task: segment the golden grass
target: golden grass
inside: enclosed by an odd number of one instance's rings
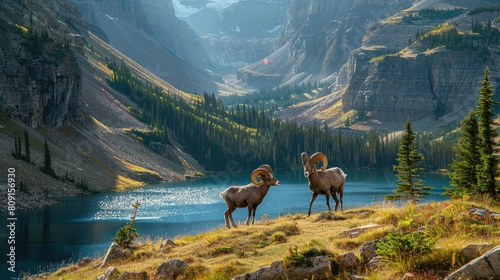
[[[96,119],[97,118],[92,117],[92,119],[96,125],[97,125],[101,128],[103,129],[108,133],[113,134],[113,131],[108,127]]]
[[[422,225],[430,226],[429,221],[437,215],[454,219],[452,223],[444,222],[438,226],[443,228],[442,236],[438,238],[433,252],[416,262],[416,266],[434,266],[441,275],[448,273],[464,264],[466,260],[456,258],[456,252],[467,244],[477,242],[487,242],[495,246],[500,244],[499,221],[485,221],[486,225],[494,228],[494,234],[489,234],[481,230],[476,231],[468,225],[478,222],[467,219],[461,222],[456,218],[466,215],[471,207],[488,204],[489,209],[496,211],[500,208],[499,203],[486,198],[471,201],[450,201],[398,208],[390,204],[371,206],[346,211],[342,213],[336,212],[333,219],[320,219],[324,213],[316,213],[307,218],[304,214],[290,214],[272,220],[262,219],[255,224],[250,226],[242,225],[233,229],[217,229],[190,236],[179,236],[173,239],[177,245],[162,252],[159,249],[161,240],[148,238],[139,242],[132,256],[127,260],[111,264],[121,272],[128,271],[146,271],[152,279],[158,267],[167,260],[177,258],[188,262],[188,268],[176,279],[229,279],[237,275],[254,271],[275,261],[283,260],[289,253],[289,248],[297,248],[299,252],[312,248],[326,249],[335,255],[353,252],[359,257],[359,248],[365,242],[379,240],[394,230],[400,230],[398,224],[412,219],[414,224],[406,229],[411,231]],[[53,274],[54,279],[94,279],[103,274],[106,268],[98,269],[101,260],[95,260],[90,264],[81,268],[74,265],[64,268]],[[401,271],[397,264],[391,264],[376,272],[367,272],[367,279],[375,279],[400,278],[406,271]],[[377,224],[381,226],[369,229],[356,235],[339,235],[341,232],[370,224]]]
[[[119,191],[122,191],[130,189],[142,187],[146,185],[146,183],[145,182],[137,181],[125,176],[119,175],[117,175],[115,185],[115,189]]]
[[[140,166],[134,164],[125,160],[114,156],[114,158],[123,164],[127,169],[137,173],[147,173],[152,175],[156,177],[160,177],[160,175],[156,172],[147,168]]]

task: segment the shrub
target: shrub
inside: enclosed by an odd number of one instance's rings
[[[225,254],[229,254],[234,252],[234,249],[230,246],[219,246],[218,248],[217,246],[211,254],[213,256],[217,256]]]
[[[271,237],[271,241],[275,243],[285,243],[287,241],[287,237],[285,233],[280,231],[273,233]]]
[[[417,258],[425,255],[430,252],[436,240],[418,232],[408,233],[396,232],[394,233],[390,233],[382,242],[378,243],[376,253],[381,256],[397,262],[403,270],[411,270],[414,268]]]
[[[124,227],[120,228],[113,239],[122,249],[130,249],[135,239],[139,237],[139,235],[134,227],[133,228],[134,225],[138,209],[140,203],[137,201],[132,205],[134,209],[132,213],[131,220],[131,221],[127,223]]]

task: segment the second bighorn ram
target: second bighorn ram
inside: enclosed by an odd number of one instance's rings
[[[248,216],[246,221],[246,225],[249,225],[250,218],[252,215],[252,224],[254,224],[256,208],[263,200],[271,185],[279,186],[280,182],[275,178],[273,176],[273,171],[269,165],[262,165],[251,173],[251,179],[252,183],[245,186],[237,187],[232,186],[220,193],[220,195],[226,203],[229,208],[224,212],[225,224],[226,228],[230,228],[229,219],[235,229],[237,227],[233,219],[232,214],[236,208],[248,207]],[[260,181],[256,180],[260,177]]]
[[[336,202],[335,208],[336,212],[340,201],[337,197],[337,193],[339,194],[340,200],[341,211],[343,211],[343,204],[342,200],[344,189],[345,180],[347,175],[339,168],[337,167],[326,169],[328,162],[326,155],[320,152],[315,153],[309,158],[307,153],[303,152],[301,155],[302,161],[304,168],[304,176],[308,178],[309,183],[309,187],[312,191],[312,195],[308,212],[308,216],[310,216],[313,203],[318,195],[321,194],[326,196],[326,203],[330,212],[331,210],[329,200],[330,194]],[[322,166],[321,170],[316,170],[316,166],[320,161],[322,162]]]

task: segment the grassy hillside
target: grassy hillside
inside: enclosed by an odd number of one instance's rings
[[[178,245],[161,252],[160,247],[162,240],[148,236],[141,236],[134,249],[132,254],[128,259],[114,262],[99,269],[102,259],[96,259],[84,266],[70,265],[50,275],[50,279],[94,279],[103,274],[108,266],[113,265],[121,272],[130,271],[146,271],[152,280],[158,267],[167,260],[176,258],[186,261],[188,265],[177,279],[230,279],[234,276],[254,271],[275,261],[287,259],[291,260],[307,250],[316,249],[329,252],[331,260],[335,262],[340,254],[352,252],[361,259],[359,248],[363,243],[381,239],[392,233],[415,234],[424,238],[433,245],[430,252],[407,251],[404,258],[387,258],[388,262],[377,271],[370,271],[364,264],[354,273],[372,279],[399,279],[407,272],[412,272],[420,279],[441,279],[471,260],[461,255],[459,250],[471,243],[490,243],[492,247],[500,244],[500,221],[489,216],[485,217],[470,214],[470,209],[477,207],[500,212],[500,203],[484,197],[476,200],[459,201],[447,201],[416,206],[397,207],[393,205],[381,205],[369,206],[336,213],[332,216],[325,213],[317,213],[307,217],[303,214],[286,215],[270,221],[265,213],[255,225],[246,226],[242,224],[236,229],[218,229],[192,236],[178,236],[173,241]],[[378,225],[364,231],[358,230],[358,234],[339,234],[365,225]],[[340,270],[329,279],[345,279],[346,271]]]

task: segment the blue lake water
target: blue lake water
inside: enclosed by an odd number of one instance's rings
[[[34,211],[17,211],[16,250],[16,272],[27,271],[32,274],[42,271],[57,269],[64,262],[75,262],[86,256],[93,258],[102,257],[118,229],[126,224],[130,219],[133,204],[137,199],[140,203],[135,228],[142,237],[148,236],[152,239],[194,234],[224,226],[223,214],[227,206],[218,194],[227,187],[233,185],[244,185],[250,182],[249,175],[241,174],[237,176],[214,175],[182,182],[155,184],[141,189],[124,192],[82,196],[61,199],[59,204]],[[302,173],[302,169],[286,172],[275,171],[275,176],[282,184],[278,187],[272,187],[257,210],[256,217],[258,222],[265,213],[272,218],[282,215],[307,212],[311,193],[307,185],[307,180]],[[397,182],[394,172],[386,170],[350,169],[344,171],[347,175],[344,197],[344,210],[365,205],[382,202],[385,195],[393,192]],[[426,197],[426,201],[439,201],[447,198],[441,195],[443,186],[449,186],[448,175],[422,172],[421,177],[427,185],[434,187],[432,194]],[[7,271],[5,242],[2,240],[2,261],[0,265],[0,279],[19,275]],[[319,196],[313,206],[313,214],[327,210],[324,196]],[[243,223],[247,214],[247,209],[237,209],[232,215],[238,223]],[[332,210],[336,202],[330,199]]]

